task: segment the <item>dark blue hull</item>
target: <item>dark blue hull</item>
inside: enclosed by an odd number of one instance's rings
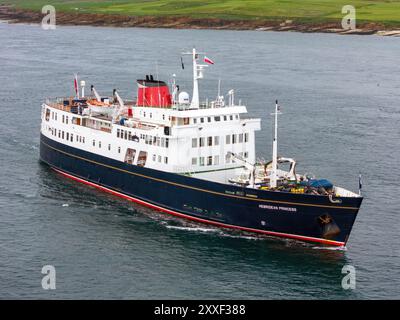
[[[40,152],[40,159],[59,172],[73,179],[86,183],[117,195],[167,213],[197,221],[223,227],[306,241],[338,246],[345,245],[347,241],[363,198],[343,198],[340,203],[332,203],[327,196],[288,193],[249,189],[236,186],[218,183],[131,165],[61,144],[41,135]]]

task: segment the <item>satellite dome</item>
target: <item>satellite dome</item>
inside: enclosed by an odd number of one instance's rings
[[[186,92],[181,92],[180,94],[179,92],[178,100],[179,104],[187,104],[191,103],[189,101],[189,94]]]

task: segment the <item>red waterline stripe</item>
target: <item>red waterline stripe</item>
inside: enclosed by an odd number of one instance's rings
[[[51,168],[62,175],[74,180],[94,187],[117,196],[156,210],[164,212],[172,215],[202,223],[209,224],[221,227],[245,231],[259,233],[267,235],[298,240],[309,242],[313,242],[336,246],[344,246],[346,243],[336,241],[317,238],[284,233],[269,231],[262,230],[226,224],[195,217],[170,210],[144,201],[124,194],[91,182],[77,177],[64,172],[53,167]]]

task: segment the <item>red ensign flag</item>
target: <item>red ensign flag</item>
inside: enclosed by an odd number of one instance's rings
[[[205,56],[204,58],[204,62],[208,63],[209,64],[214,64],[214,61]]]

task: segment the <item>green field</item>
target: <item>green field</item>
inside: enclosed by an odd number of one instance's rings
[[[400,0],[323,0],[117,0],[111,1],[95,0],[0,0],[0,4],[14,4],[20,8],[38,10],[44,5],[51,4],[55,6],[58,11],[89,13],[118,14],[136,16],[187,16],[193,18],[197,18],[248,19],[278,20],[289,19],[299,22],[327,22],[343,18],[341,11],[342,6],[351,4],[357,9],[357,20],[361,22],[370,22],[400,26]]]

